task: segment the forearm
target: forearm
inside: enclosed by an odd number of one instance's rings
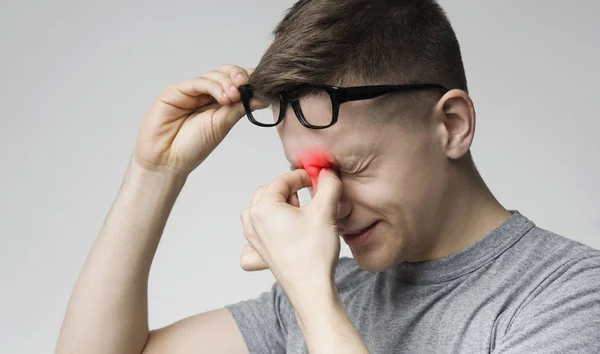
[[[147,285],[150,267],[167,220],[178,194],[183,186],[185,178],[145,170],[133,162],[129,165],[121,188],[79,276],[69,304],[58,342],[57,353],[61,354],[72,353],[140,353],[147,339],[148,333],[147,298]]]
[[[304,335],[310,353],[334,353],[357,354],[370,353],[359,333],[355,328],[348,316],[335,289],[335,284],[323,286],[319,286],[318,290],[292,295],[292,301],[298,321]]]

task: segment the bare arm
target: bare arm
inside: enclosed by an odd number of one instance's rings
[[[120,191],[89,255],[77,282],[67,312],[58,344],[58,353],[141,353],[148,337],[147,286],[150,267],[164,227],[173,205],[185,181],[185,178],[145,170],[133,161],[129,166]]]
[[[273,274],[291,302],[299,325],[303,333],[308,348],[311,353],[328,353],[360,354],[369,353],[367,346],[349,318],[344,308],[335,284],[335,270],[340,251],[340,244],[335,217],[342,190],[342,184],[336,172],[330,169],[323,169],[318,176],[319,189],[308,205],[301,208],[297,196],[297,191],[312,185],[311,177],[304,169],[298,169],[275,179],[267,186],[258,189],[249,208],[244,209],[241,217],[244,225],[244,234],[254,251]]]
[[[168,87],[153,105],[142,125],[134,156],[129,164],[120,190],[80,274],[71,297],[55,351],[60,354],[81,353],[93,354],[97,353],[128,354],[167,352],[181,353],[204,352],[247,353],[246,346],[231,315],[224,309],[199,315],[179,322],[150,334],[148,326],[147,286],[150,267],[170,212],[190,172],[196,168],[223,139],[232,127],[245,113],[239,101],[239,93],[228,89],[233,84],[238,87],[247,82],[247,73],[243,68],[227,66],[199,77]],[[163,349],[177,345],[177,351]],[[246,79],[238,78],[238,73],[245,74]],[[226,88],[229,96],[222,95]]]
[[[157,330],[151,332],[145,349],[143,354],[159,354],[168,353],[185,354],[208,353],[248,353],[248,349],[238,328],[230,312],[226,309],[219,309],[184,319],[164,328]]]

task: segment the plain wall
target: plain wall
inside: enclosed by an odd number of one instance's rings
[[[167,84],[199,75],[228,63],[254,67],[270,42],[270,32],[292,0],[148,1],[12,1],[3,1],[0,13],[0,96],[1,216],[0,279],[0,353],[52,353],[67,304],[78,274],[118,190],[142,120],[151,103]],[[473,154],[481,173],[504,207],[518,210],[542,227],[600,249],[598,203],[600,195],[598,96],[600,45],[600,4],[596,1],[442,1],[460,39],[471,92],[478,114]],[[257,128],[244,119],[209,159],[191,175],[174,208],[152,268],[149,293],[150,321],[152,329],[194,314],[254,296],[269,288],[274,278],[267,272],[247,274],[239,266],[239,254],[245,242],[238,215],[249,203],[256,187],[289,170],[275,130]]]

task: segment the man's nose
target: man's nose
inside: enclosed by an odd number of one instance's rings
[[[351,213],[352,209],[352,205],[349,199],[342,195],[338,203],[337,208],[336,220],[341,220],[345,218]]]

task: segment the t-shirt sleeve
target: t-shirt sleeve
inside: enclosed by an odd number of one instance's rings
[[[286,353],[286,348],[287,326],[286,322],[289,315],[293,315],[293,311],[282,288],[275,282],[269,291],[263,292],[258,297],[225,306],[232,314],[238,326],[251,354],[256,353]]]
[[[537,293],[534,293],[530,302],[524,305],[522,310],[516,314],[506,333],[499,341],[492,353],[497,354],[508,354],[525,353],[529,354],[542,353],[546,354],[559,353],[600,353],[600,257],[595,256],[569,264],[563,266],[556,271],[562,273],[546,286],[542,285]]]
[[[271,353],[285,353],[288,347],[287,338],[290,333],[296,341],[290,345],[296,349],[301,346],[306,349],[304,341],[298,343],[298,336],[300,332],[293,308],[287,296],[279,284],[275,282],[269,291],[263,292],[256,298],[243,301],[225,306],[232,314],[251,354],[258,353],[262,354]],[[353,259],[346,257],[341,257],[336,267],[336,281],[341,297],[353,288],[353,284],[359,281],[359,277],[354,273],[358,270]]]

